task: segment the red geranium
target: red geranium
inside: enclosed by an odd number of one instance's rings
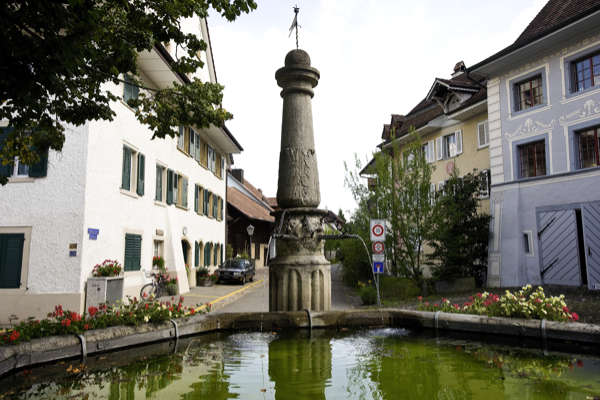
[[[17,330],[13,330],[10,336],[9,335],[9,340],[13,342],[17,340],[20,336],[20,334]]]

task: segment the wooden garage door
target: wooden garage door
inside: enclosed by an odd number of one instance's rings
[[[561,210],[542,212],[538,212],[538,236],[541,252],[541,271],[542,283],[547,284],[566,285],[577,286],[581,285],[581,277],[579,259],[579,253],[576,216],[574,208],[573,209]]]
[[[600,202],[586,203],[582,208],[583,227],[584,237],[584,245],[587,269],[588,281],[588,287],[591,289],[600,289]]]

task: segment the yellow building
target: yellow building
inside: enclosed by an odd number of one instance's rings
[[[455,67],[451,79],[436,78],[426,97],[406,115],[392,115],[390,124],[384,125],[382,137],[384,141],[379,147],[385,150],[397,145],[400,153],[413,136],[409,133],[414,130],[420,137],[426,159],[433,167],[431,186],[432,191],[440,190],[456,166],[460,176],[476,170],[487,173],[487,189],[482,194],[481,209],[487,212],[489,208],[489,171],[490,167],[486,83],[484,79],[467,74],[464,63],[460,62]],[[361,172],[366,176],[369,172],[369,165]],[[396,132],[392,141],[391,132]]]
[[[378,147],[383,151],[392,150],[398,154],[403,154],[406,147],[414,137],[411,132],[416,132],[421,140],[426,161],[432,165],[431,188],[432,195],[442,189],[456,167],[460,177],[474,171],[483,172],[486,180],[485,188],[481,193],[480,211],[489,213],[490,175],[490,165],[486,83],[485,79],[468,73],[462,61],[456,64],[451,79],[436,78],[425,98],[406,115],[392,115],[390,124],[384,125],[382,136],[383,142]],[[374,159],[360,172],[362,176],[367,177],[373,173]],[[423,273],[430,277],[430,266],[424,266]],[[424,253],[428,253],[432,250],[425,242]],[[369,185],[374,184],[375,180],[369,178]]]

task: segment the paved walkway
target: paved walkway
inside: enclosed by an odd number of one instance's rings
[[[185,307],[191,306],[200,305],[211,303],[211,310],[214,311],[222,308],[228,304],[243,297],[256,288],[262,288],[268,280],[268,268],[258,268],[253,282],[249,282],[244,285],[237,283],[222,283],[207,287],[193,287],[190,292],[183,294]]]
[[[239,296],[229,302],[213,307],[213,311],[222,312],[268,312],[268,292],[269,288],[268,281],[268,269],[263,271],[262,282],[258,283],[258,274],[257,277],[257,284],[247,289]],[[341,265],[335,263],[332,267],[332,309],[336,310],[349,309],[360,307],[361,302],[359,297],[355,295],[353,291],[345,286],[341,279]]]

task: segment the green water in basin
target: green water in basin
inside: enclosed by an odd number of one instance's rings
[[[297,332],[212,334],[180,341],[175,352],[173,342],[169,342],[91,357],[83,367],[75,360],[25,370],[0,380],[0,399],[211,399],[486,399],[600,399],[600,358],[556,353],[544,354],[541,350],[517,348],[456,339],[428,337],[401,329],[385,329],[339,332],[331,331]]]

